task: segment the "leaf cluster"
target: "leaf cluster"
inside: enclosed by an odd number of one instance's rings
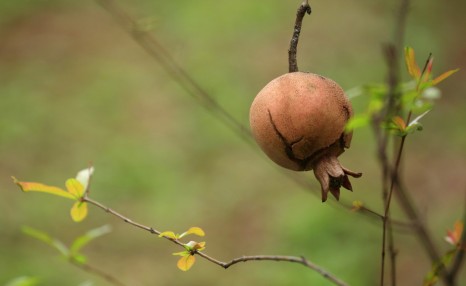
[[[201,242],[191,241],[182,246],[186,249],[181,252],[173,253],[173,255],[181,256],[177,263],[177,266],[180,270],[185,271],[189,270],[195,262],[195,256],[194,256],[197,251],[201,251],[205,249],[206,242]],[[165,237],[174,240],[178,240],[188,235],[193,234],[199,236],[205,236],[205,232],[201,228],[197,227],[192,227],[181,234],[176,234],[172,231],[165,231],[160,234],[159,237]]]
[[[410,114],[406,120],[399,114],[390,115],[386,118],[382,119],[382,127],[397,136],[403,137],[414,132],[424,130],[419,120],[426,115],[433,107],[435,100],[441,97],[441,92],[436,86],[441,82],[459,70],[460,69],[449,70],[434,78],[432,75],[433,62],[433,58],[430,54],[422,71],[416,62],[414,49],[410,47],[405,47],[405,61],[408,72],[411,77],[409,81],[402,83],[396,87],[395,93],[399,95],[397,104],[402,109],[403,113],[414,114],[419,114],[414,120],[410,121]],[[388,84],[378,83],[357,87],[347,92],[348,97],[353,98],[357,96],[364,96],[369,97],[369,103],[366,112],[353,116],[348,122],[346,126],[346,131],[349,132],[357,128],[364,127],[374,122],[384,113],[383,109],[388,98],[389,92],[389,88]]]
[[[79,171],[76,178],[71,178],[65,181],[66,191],[58,187],[46,185],[41,183],[33,182],[23,182],[13,177],[12,178],[15,184],[19,186],[23,192],[39,192],[46,193],[65,198],[75,201],[71,208],[70,213],[72,219],[76,222],[82,221],[88,215],[88,207],[84,199],[88,190],[90,180],[94,170],[94,167]]]

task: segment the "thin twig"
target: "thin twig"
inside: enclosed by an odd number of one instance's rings
[[[112,0],[96,0],[99,4],[111,14],[116,20],[133,38],[137,43],[161,65],[164,69],[186,92],[197,100],[201,105],[207,109],[222,122],[232,129],[240,137],[244,139],[247,143],[252,144],[251,136],[249,130],[238,121],[213,98],[205,89],[201,87],[193,77],[180,66],[166,49],[149,33],[140,27],[140,26],[127,12],[122,9]]]
[[[397,191],[395,193],[396,196],[401,205],[403,210],[411,222],[414,230],[426,252],[429,256],[432,263],[439,261],[440,257],[438,250],[433,241],[431,236],[428,231],[426,226],[420,217],[419,213],[414,204],[412,198],[408,194],[405,187],[396,175],[395,182]]]
[[[465,257],[466,247],[466,227],[464,226],[466,223],[466,199],[465,202],[463,213],[463,230],[461,235],[461,239],[459,243],[458,250],[453,261],[451,268],[448,274],[448,280],[451,286],[456,285],[456,281],[457,275],[458,275],[462,265]]]
[[[87,202],[91,204],[100,208],[106,212],[111,214],[117,217],[127,223],[136,227],[147,231],[153,234],[159,235],[162,233],[161,232],[153,228],[133,221],[127,217],[104,205],[88,197],[84,197],[82,200],[83,202]],[[182,246],[185,245],[178,240],[163,236],[165,238],[173,242],[178,245]]]
[[[398,151],[394,168],[394,171],[392,175],[390,186],[384,213],[383,224],[383,229],[382,250],[381,273],[381,278],[380,285],[384,285],[384,277],[385,257],[386,240],[387,234],[387,229],[389,221],[389,213],[391,202],[392,197],[395,184],[396,177],[399,170],[401,160],[401,156],[403,151],[406,136],[403,136],[401,140],[400,146]],[[395,278],[397,277],[392,277]]]
[[[295,24],[292,37],[290,43],[290,47],[288,51],[289,67],[289,72],[295,72],[299,71],[297,63],[297,47],[301,30],[302,24],[303,19],[306,13],[310,15],[312,11],[310,6],[307,0],[305,0],[299,7],[297,11]]]
[[[116,278],[109,274],[97,268],[86,263],[81,263],[72,259],[68,261],[76,267],[86,272],[100,277],[104,279],[108,282],[114,285],[121,286],[125,286],[125,284],[118,280]]]
[[[401,0],[400,7],[396,24],[394,39],[395,44],[386,46],[385,49],[388,68],[388,76],[387,81],[389,89],[387,95],[388,99],[384,110],[380,115],[373,117],[373,126],[378,148],[378,158],[382,168],[382,193],[385,209],[385,214],[383,220],[382,256],[381,261],[381,280],[380,285],[384,285],[385,252],[386,236],[388,227],[388,240],[390,256],[391,272],[391,278],[392,286],[396,286],[396,253],[394,245],[394,237],[392,231],[391,221],[389,217],[390,213],[389,205],[390,205],[391,196],[388,186],[390,176],[391,169],[387,154],[387,148],[389,137],[386,131],[380,129],[381,124],[399,111],[399,101],[400,93],[398,89],[400,74],[400,62],[399,57],[400,53],[403,48],[404,36],[409,4],[410,0]]]
[[[196,252],[201,256],[210,261],[226,269],[236,264],[241,262],[256,261],[270,261],[299,263],[315,271],[321,275],[325,278],[331,281],[336,285],[343,286],[348,285],[348,284],[339,279],[332,274],[327,271],[319,266],[311,262],[303,257],[291,256],[269,255],[265,255],[245,256],[239,257],[227,262],[222,262],[210,257],[205,254],[201,252]]]
[[[303,257],[285,256],[262,255],[250,256],[245,256],[234,259],[228,262],[223,262],[211,257],[203,252],[196,251],[195,254],[196,254],[211,262],[220,266],[226,269],[235,264],[240,262],[266,260],[273,261],[296,262],[301,264],[315,271],[336,285],[341,286],[347,286],[349,285],[339,279],[335,276],[324,269],[308,260]],[[153,228],[134,221],[114,210],[88,197],[84,197],[82,201],[93,205],[129,224],[138,228],[149,232],[160,236],[161,232]],[[184,248],[184,244],[178,240],[164,236],[162,237]]]

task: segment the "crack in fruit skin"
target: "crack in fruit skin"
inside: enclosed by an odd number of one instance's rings
[[[334,147],[337,143],[342,150],[341,153],[344,152],[345,141],[344,140],[344,133],[338,139],[338,140],[331,144],[330,146],[319,149],[305,158],[304,159],[300,159],[296,157],[293,151],[293,145],[301,141],[306,138],[303,136],[296,140],[292,142],[288,142],[284,135],[279,131],[274,121],[270,110],[266,110],[268,111],[269,120],[276,134],[284,146],[287,157],[298,165],[300,171],[307,171],[312,169],[316,161],[321,157],[327,153],[327,151],[333,147]]]
[[[273,120],[270,110],[268,110],[267,109],[270,122],[276,134],[282,143],[283,143],[285,152],[289,159],[298,164],[300,169],[303,170],[306,168],[308,161],[307,159],[302,159],[296,158],[296,157],[293,152],[292,146],[300,141],[304,138],[302,137],[298,140],[291,143],[289,143],[287,139],[281,134]]]

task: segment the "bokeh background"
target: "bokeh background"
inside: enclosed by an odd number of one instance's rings
[[[108,13],[93,1],[17,0],[0,3],[0,284],[22,275],[40,277],[42,285],[78,285],[87,281],[97,285],[109,285],[103,280],[81,271],[59,258],[53,249],[21,233],[21,226],[26,225],[42,230],[68,243],[89,229],[109,223],[114,228],[111,233],[95,241],[84,250],[90,263],[132,285],[332,285],[319,275],[301,266],[288,263],[258,262],[237,265],[226,271],[201,259],[186,274],[176,268],[177,258],[170,253],[181,251],[177,246],[128,225],[92,206],[85,222],[73,223],[69,216],[70,201],[42,194],[24,194],[12,183],[10,176],[60,186],[91,162],[96,169],[92,184],[92,197],[139,222],[164,230],[183,231],[192,226],[200,226],[206,231],[207,253],[223,261],[244,255],[265,254],[302,255],[332,272],[352,285],[376,285],[379,277],[381,226],[378,220],[353,213],[335,203],[322,204],[319,197],[320,187],[310,173],[300,175],[314,187],[305,189],[291,180],[255,146],[246,143],[191,97],[144,51],[121,28]],[[287,71],[287,49],[299,1],[221,1],[207,0],[152,1],[119,1],[131,14],[152,27],[152,32],[177,61],[237,120],[247,126],[249,106],[257,92],[270,80]],[[403,168],[407,185],[441,250],[449,249],[443,238],[463,212],[466,187],[466,36],[466,1],[416,1],[412,4],[407,26],[405,42],[416,50],[420,64],[431,51],[435,56],[434,74],[459,67],[460,71],[440,85],[444,96],[424,120],[424,131],[408,137]],[[316,72],[334,79],[345,89],[386,80],[386,68],[381,46],[392,40],[398,1],[351,0],[347,1],[312,1],[313,15],[305,18],[298,54],[300,70]],[[347,203],[359,199],[378,211],[382,205],[374,139],[369,127],[356,130],[351,149],[341,157],[343,164],[365,174],[360,180],[353,180],[354,193],[343,191],[342,198]],[[413,234],[397,233],[399,285],[420,285],[431,264]],[[352,101],[356,113],[364,111],[369,98],[357,97]],[[394,205],[395,217],[404,218]]]

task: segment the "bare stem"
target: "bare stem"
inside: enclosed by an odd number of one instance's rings
[[[131,225],[136,227],[147,231],[153,234],[159,235],[162,233],[161,232],[153,228],[134,221],[125,216],[106,206],[88,197],[84,197],[82,200],[100,208],[106,212],[111,214],[116,217]],[[173,242],[178,245],[183,246],[183,243],[182,243],[178,240],[167,237],[163,237]]]
[[[117,5],[114,0],[96,0],[99,4],[111,14],[116,20],[133,38],[146,52],[158,62],[174,81],[201,104],[205,108],[212,114],[225,124],[248,143],[252,144],[251,135],[248,128],[247,128],[237,120],[225,109],[184,69],[179,65],[171,55],[157,40],[151,33],[141,28],[139,24],[124,10]]]
[[[202,252],[198,252],[197,254],[210,261],[226,269],[236,264],[241,262],[256,261],[270,261],[285,262],[298,263],[303,265],[315,271],[324,277],[332,282],[336,285],[343,286],[348,285],[348,284],[339,279],[332,274],[327,271],[319,266],[311,262],[303,257],[291,256],[269,255],[265,255],[245,256],[239,257],[227,262],[222,262],[208,256]]]
[[[449,285],[456,285],[456,278],[460,271],[462,265],[464,261],[466,249],[466,227],[463,227],[463,230],[461,236],[461,240],[459,245],[459,249],[455,257],[451,268],[447,278],[449,282]],[[465,224],[466,222],[466,201],[465,199],[465,204],[463,212],[463,224]]]
[[[294,262],[299,263],[315,271],[336,285],[341,286],[346,286],[348,285],[329,272],[308,260],[303,257],[287,256],[262,255],[250,256],[243,256],[232,260],[228,262],[223,262],[211,257],[204,253],[196,251],[196,254],[211,262],[220,266],[226,269],[235,264],[240,262],[265,260],[274,261]],[[101,209],[110,214],[131,225],[154,234],[160,235],[161,232],[153,228],[134,221],[129,218],[110,208],[88,197],[84,197],[81,201],[87,202]],[[184,247],[184,244],[178,240],[163,236],[166,239],[180,246]]]
[[[390,164],[387,155],[387,146],[389,138],[387,132],[380,132],[380,123],[399,111],[399,99],[400,95],[398,90],[400,69],[400,61],[398,57],[403,47],[404,33],[410,0],[401,0],[400,7],[396,24],[394,40],[395,45],[387,45],[385,50],[386,54],[388,69],[388,76],[387,80],[389,88],[387,104],[383,115],[378,118],[374,122],[376,136],[378,144],[378,155],[382,168],[382,184],[383,188],[382,193],[385,208],[383,218],[381,268],[380,286],[384,286],[385,264],[385,256],[387,237],[388,235],[388,241],[390,256],[390,269],[391,285],[396,286],[396,253],[395,249],[392,223],[390,217],[390,205],[394,187],[394,180],[399,167],[401,155],[404,143],[405,137],[403,137],[399,149],[395,166],[395,171],[391,175],[390,168]],[[388,179],[391,177],[390,187],[387,189]]]
[[[109,274],[97,268],[86,263],[80,263],[72,259],[70,260],[69,260],[71,264],[80,269],[86,272],[100,277],[104,279],[108,282],[114,285],[121,286],[125,286],[125,284],[118,280],[116,278]]]
[[[400,146],[398,151],[394,168],[394,171],[392,175],[387,201],[385,206],[383,222],[383,230],[382,249],[381,272],[381,278],[380,285],[384,285],[385,252],[386,246],[387,229],[389,222],[389,214],[390,206],[396,179],[397,174],[399,170],[401,160],[401,156],[403,151],[406,136],[403,136],[401,140]],[[392,278],[397,279],[393,275],[392,273]],[[391,257],[392,257],[396,254],[392,254]],[[394,266],[394,264],[391,265]]]
[[[297,11],[295,24],[292,37],[290,43],[290,47],[288,51],[289,67],[289,72],[295,72],[299,71],[297,63],[297,47],[301,30],[302,24],[303,19],[306,13],[310,15],[312,11],[310,6],[307,0],[305,0],[299,7]]]

